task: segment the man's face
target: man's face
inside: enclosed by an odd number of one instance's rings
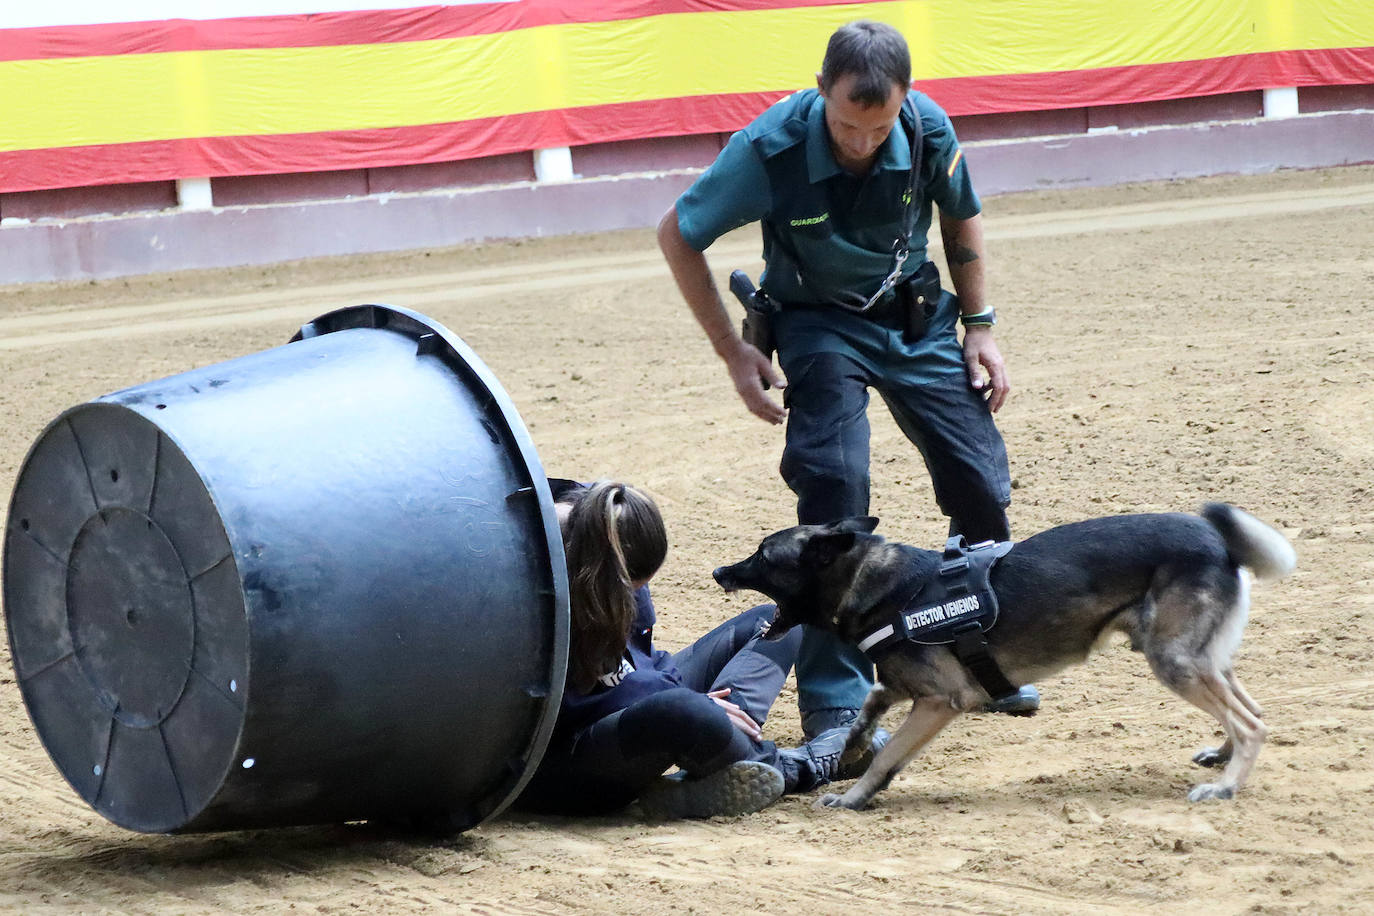
[[[840,167],[854,174],[864,175],[874,162],[878,151],[889,135],[900,113],[905,94],[897,85],[892,85],[884,105],[870,107],[851,101],[850,97],[856,78],[852,75],[844,75],[837,79],[828,92],[822,87],[821,93],[825,100],[825,117],[833,154]]]

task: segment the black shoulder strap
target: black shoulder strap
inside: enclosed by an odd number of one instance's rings
[[[910,167],[907,189],[904,199],[905,207],[903,223],[903,236],[897,241],[903,262],[909,252],[909,244],[920,208],[917,202],[917,193],[923,161],[924,146],[923,139],[923,129],[919,112],[914,102],[919,93],[909,92],[904,100],[900,120],[906,120],[911,142]]]

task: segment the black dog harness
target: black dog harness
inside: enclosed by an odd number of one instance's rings
[[[998,615],[997,599],[989,580],[992,565],[1014,547],[1014,542],[982,542],[969,547],[961,535],[947,539],[938,575],[927,581],[902,609],[859,641],[858,648],[875,661],[902,643],[909,642],[932,646],[951,645],[955,656],[995,701],[1016,694],[1019,690],[1009,682],[988,652],[985,634],[995,625]]]

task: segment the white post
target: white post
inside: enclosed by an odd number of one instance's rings
[[[1283,87],[1281,88],[1268,88],[1263,90],[1263,115],[1267,118],[1285,118],[1299,115],[1298,92],[1297,87]]]
[[[558,148],[540,149],[534,151],[534,162],[536,178],[539,182],[550,182],[571,181],[576,177],[573,171],[570,147],[560,147]]]
[[[187,179],[178,179],[176,183],[178,203],[181,209],[190,211],[211,209],[213,205],[211,183],[210,178],[191,178]]]

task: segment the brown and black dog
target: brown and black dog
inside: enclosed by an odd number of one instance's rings
[[[1249,579],[1277,579],[1294,569],[1297,555],[1281,533],[1238,508],[1212,503],[1199,514],[1142,514],[1100,518],[1056,527],[1016,543],[993,567],[989,578],[1000,608],[996,624],[986,631],[987,650],[1012,684],[1032,683],[1087,658],[1094,646],[1113,633],[1125,633],[1163,685],[1218,720],[1227,739],[1222,746],[1203,750],[1192,759],[1201,766],[1225,766],[1217,781],[1196,785],[1187,796],[1193,801],[1230,798],[1245,782],[1267,735],[1260,709],[1232,673],[1232,658],[1240,643],[1249,608]],[[877,518],[853,518],[827,525],[799,526],[769,535],[749,559],[715,570],[715,579],[728,591],[754,589],[777,603],[771,636],[802,623],[828,630],[855,644],[903,609],[903,603],[938,571],[942,554],[892,542],[873,534]],[[844,795],[825,795],[823,804],[861,810],[946,725],[963,712],[981,708],[990,698],[947,646],[902,642],[876,660],[878,679],[848,737],[846,753],[868,747],[879,718],[900,698],[914,701],[908,717],[861,778]]]

